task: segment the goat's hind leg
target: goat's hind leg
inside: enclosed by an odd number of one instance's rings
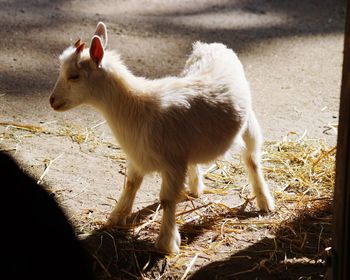
[[[203,193],[205,186],[203,182],[202,172],[199,165],[190,165],[189,164],[187,174],[188,172],[188,185],[191,193],[194,197],[198,197]]]
[[[131,214],[133,205],[135,198],[137,192],[141,184],[144,176],[138,173],[130,163],[128,167],[127,177],[126,184],[119,198],[119,200],[116,206],[110,215],[106,225],[107,227],[117,225],[121,226],[126,224],[127,217]]]
[[[248,121],[247,126],[242,136],[246,147],[243,153],[243,158],[247,168],[249,180],[252,185],[253,191],[256,197],[258,207],[263,211],[274,211],[274,200],[270,192],[269,188],[264,179],[260,161],[262,138],[260,127],[256,118],[254,112],[251,112]]]
[[[163,216],[162,218],[159,236],[156,242],[155,246],[160,250],[165,253],[169,253],[170,254],[179,252],[179,247],[181,242],[181,238],[178,229],[177,229],[175,212],[176,208],[176,203],[180,196],[182,190],[183,190],[186,172],[186,167],[180,169],[183,169],[170,172],[162,172],[162,184],[160,193],[160,197],[161,205],[163,209]]]

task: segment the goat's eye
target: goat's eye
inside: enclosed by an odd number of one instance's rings
[[[72,75],[68,77],[68,80],[73,81],[75,81],[79,79],[79,75],[78,74],[76,75]]]

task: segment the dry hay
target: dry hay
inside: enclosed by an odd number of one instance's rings
[[[163,256],[152,247],[158,233],[162,213],[158,203],[135,214],[131,217],[135,223],[133,227],[112,232],[101,230],[102,222],[86,217],[75,221],[76,226],[83,230],[79,231],[96,262],[96,271],[100,279],[185,279],[192,277],[198,279],[253,279],[258,275],[263,278],[276,277],[282,279],[318,279],[324,271],[323,265],[327,257],[331,240],[331,230],[332,217],[330,211],[335,175],[335,161],[336,147],[330,147],[323,140],[290,137],[281,141],[269,141],[264,144],[263,163],[265,176],[272,187],[276,203],[276,212],[266,215],[255,211],[254,201],[244,184],[245,172],[238,158],[231,162],[219,161],[212,167],[208,169],[206,176],[208,188],[202,199],[193,199],[188,196],[186,200],[180,203],[177,212],[177,221],[182,237],[181,252],[176,256]],[[55,131],[50,131],[40,126],[6,124],[6,129],[0,133],[0,144],[7,150],[15,150],[24,137],[32,137],[42,133],[65,137],[70,137],[72,141],[80,145],[88,144],[92,152],[100,146],[106,146],[110,152],[106,156],[125,165],[125,157],[116,145],[105,141],[91,128],[78,132],[72,126],[64,126]],[[233,207],[223,199],[231,193],[239,194],[243,202]],[[43,179],[44,173],[39,179]]]

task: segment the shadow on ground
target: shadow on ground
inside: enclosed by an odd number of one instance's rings
[[[270,41],[274,39],[295,36],[313,36],[317,35],[343,32],[344,24],[345,6],[342,0],[332,1],[319,1],[315,0],[299,1],[254,1],[250,0],[227,2],[208,1],[198,6],[179,5],[178,9],[172,5],[163,3],[159,9],[153,8],[143,12],[133,12],[133,3],[127,13],[120,13],[116,7],[114,13],[103,14],[82,9],[79,2],[60,0],[54,1],[4,1],[0,3],[0,21],[1,27],[0,36],[5,39],[0,42],[0,47],[6,54],[6,60],[0,75],[0,89],[12,95],[17,92],[32,94],[42,90],[47,91],[51,89],[57,74],[57,56],[65,48],[70,39],[83,35],[83,39],[88,40],[91,33],[98,20],[104,20],[110,28],[112,35],[118,37],[125,35],[132,35],[140,38],[140,44],[134,49],[130,49],[126,56],[135,56],[135,52],[140,52],[145,61],[142,65],[137,61],[131,61],[131,68],[140,74],[151,73],[151,76],[157,77],[169,74],[169,68],[175,69],[179,73],[194,41],[199,40],[209,42],[223,42],[239,53],[245,53],[261,48],[261,43]],[[160,60],[156,69],[151,65],[155,55],[143,54],[142,40],[165,36],[175,41],[181,39],[189,42],[185,45],[177,45],[177,52],[183,52],[183,60],[171,59],[171,48],[168,53],[168,62],[163,63],[164,58],[158,54]],[[19,61],[24,58],[30,61],[31,57],[35,59],[43,59],[45,63],[38,64],[39,69],[33,66],[26,68]],[[276,16],[278,22],[270,22],[270,18]],[[70,8],[61,9],[62,5],[66,5]],[[154,46],[156,53],[159,46]],[[238,19],[236,24],[232,18]],[[116,29],[118,34],[113,34]],[[53,63],[47,63],[50,59]],[[46,82],[51,79],[51,83]]]
[[[260,43],[280,38],[303,36],[308,36],[325,35],[333,33],[343,33],[344,29],[345,9],[344,1],[340,0],[334,1],[330,0],[324,1],[311,0],[303,1],[276,0],[272,1],[264,1],[245,0],[239,1],[217,3],[214,1],[206,6],[188,8],[184,7],[169,12],[149,13],[145,13],[144,22],[150,24],[142,24],[139,28],[146,28],[148,32],[155,34],[162,32],[166,34],[179,35],[182,37],[190,37],[192,41],[199,40],[207,42],[223,42],[239,53],[249,52],[254,48],[259,48]],[[243,24],[239,21],[231,20],[235,17],[241,17],[244,22]],[[206,23],[204,17],[208,17],[211,24]],[[270,19],[275,17],[275,21]],[[221,16],[222,20],[218,20]]]
[[[147,274],[155,279],[164,273],[167,268],[167,261],[164,255],[157,251],[154,247],[154,241],[151,236],[149,238],[142,235],[142,238],[131,229],[122,229],[110,231],[101,229],[94,232],[89,236],[83,242],[95,261],[95,265],[94,269],[98,279],[136,279],[141,277],[141,274]],[[146,219],[156,210],[159,204],[155,203],[144,208],[132,215],[129,222],[132,220],[136,223]]]
[[[225,259],[210,263],[196,271],[188,278],[193,280],[208,279],[324,279],[328,257],[325,249],[330,246],[331,238],[331,211],[330,203],[318,203],[313,209],[305,209],[296,214],[295,218],[286,222],[277,229],[274,238],[265,238]],[[140,237],[129,231],[108,232],[104,231],[97,231],[83,241],[95,259],[95,269],[98,279],[130,279],[141,278],[141,274],[155,279],[165,273],[169,279],[177,279],[180,275],[173,274],[165,256],[153,249],[154,243],[154,238]],[[205,231],[210,229],[206,220],[206,227],[196,224],[197,230],[191,230],[191,236],[185,234],[185,228],[180,229],[183,240],[188,239],[187,243],[191,243],[196,239],[200,238]],[[248,219],[257,215],[257,213],[243,212],[237,214],[242,219]],[[152,213],[158,204],[154,204],[151,211],[145,208],[135,213],[134,217],[142,213]]]
[[[299,216],[281,226],[277,231],[274,238],[266,238],[233,255],[227,259],[211,263],[194,273],[190,278],[191,280],[208,279],[325,279],[328,262],[327,253],[325,249],[331,245],[331,205],[327,203],[320,205],[312,210],[300,211]]]

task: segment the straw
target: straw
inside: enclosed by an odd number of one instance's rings
[[[114,260],[106,259],[96,251],[93,257],[102,271],[103,276],[113,277],[122,272],[122,279],[142,278],[157,279],[187,279],[193,272],[194,265],[202,266],[221,258],[219,254],[244,262],[249,261],[250,265],[241,270],[230,273],[227,277],[241,277],[259,270],[269,274],[276,273],[277,269],[286,270],[295,262],[321,261],[326,257],[331,245],[330,230],[332,218],[327,211],[332,202],[335,174],[335,165],[336,147],[327,145],[326,141],[319,139],[307,139],[307,130],[301,136],[291,133],[281,141],[267,141],[263,147],[262,162],[264,175],[270,187],[276,203],[276,211],[267,215],[257,212],[255,199],[250,193],[245,169],[238,155],[230,161],[218,160],[206,169],[205,175],[207,188],[201,198],[194,199],[187,196],[187,200],[178,203],[176,217],[182,238],[180,252],[177,256],[160,257],[153,246],[159,232],[162,211],[159,205],[150,218],[140,222],[134,229],[127,233],[132,237],[124,239],[114,233],[110,233],[113,244],[110,248],[110,256],[114,256]],[[54,137],[63,137],[84,148],[92,150],[103,147],[105,152],[104,156],[125,167],[125,155],[117,144],[108,142],[96,130],[103,122],[88,128],[78,128],[71,125],[64,125],[49,129],[36,125],[9,123],[0,123],[6,130],[0,132],[1,149],[17,149],[19,145],[24,146],[26,137],[39,137],[44,134]],[[235,254],[249,244],[254,244],[261,238],[271,236],[272,244],[260,251],[245,252],[243,256]],[[101,226],[101,221],[93,218],[84,221],[75,213],[74,224],[83,231],[90,231]],[[62,154],[49,162],[38,180],[40,184],[49,174],[50,167]],[[305,217],[315,221],[307,225],[300,222]],[[240,202],[231,203],[231,196],[242,198]],[[335,129],[335,125],[329,123],[330,131]],[[311,246],[309,239],[315,239],[315,244]],[[281,254],[285,254],[285,259],[281,260]],[[297,257],[291,260],[290,255]]]

